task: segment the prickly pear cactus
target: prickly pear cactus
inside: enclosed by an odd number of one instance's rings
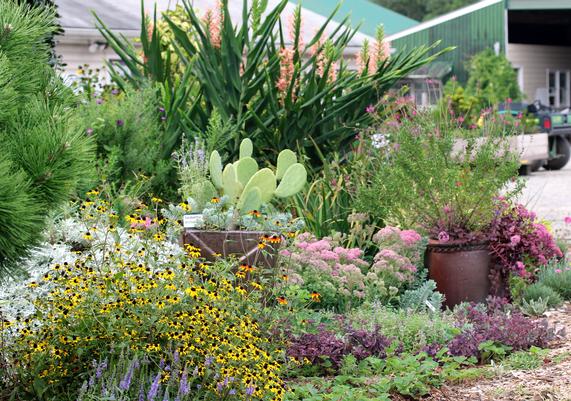
[[[209,161],[209,167],[210,177],[212,182],[216,188],[220,190],[223,186],[222,179],[222,163],[220,155],[215,149],[211,154]]]
[[[281,181],[275,192],[275,196],[282,198],[290,197],[294,195],[303,189],[307,181],[307,172],[304,166],[299,163],[296,163],[289,166],[285,172]]]
[[[293,164],[297,163],[297,157],[294,152],[288,149],[285,149],[278,155],[276,176],[279,181],[284,177],[285,173]]]
[[[296,154],[288,149],[282,151],[278,156],[276,173],[268,168],[259,169],[258,163],[252,158],[253,146],[251,139],[244,139],[240,146],[240,157],[238,161],[228,164],[223,168],[220,155],[216,150],[211,153],[209,164],[210,174],[213,185],[228,199],[228,203],[234,206],[242,213],[259,209],[262,205],[270,202],[274,196],[284,198],[292,196],[302,190],[307,181],[307,172],[304,166],[298,162]]]
[[[248,138],[246,138],[241,142],[239,155],[240,159],[246,158],[248,157],[252,157],[253,151],[253,145],[252,141]]]

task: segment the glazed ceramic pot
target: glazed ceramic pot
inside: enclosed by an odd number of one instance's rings
[[[491,259],[490,251],[487,243],[462,244],[450,242],[444,243],[431,240],[428,245],[425,256],[425,263],[429,273],[429,278],[436,282],[437,290],[445,295],[445,306],[451,308],[463,302],[484,302],[490,293],[490,279],[489,279]]]

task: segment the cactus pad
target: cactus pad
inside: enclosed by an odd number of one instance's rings
[[[230,203],[234,203],[240,194],[242,187],[242,185],[238,182],[235,169],[232,164],[227,164],[222,174],[223,190],[224,195],[228,196]]]
[[[250,179],[258,170],[258,164],[253,158],[249,157],[244,157],[246,158],[241,158],[238,162],[234,163],[236,171],[237,179],[244,187]]]
[[[241,209],[242,213],[246,213],[253,210],[259,210],[262,204],[262,193],[258,187],[251,187],[248,191],[244,193],[245,197]]]
[[[247,157],[251,157],[253,153],[253,144],[251,140],[248,138],[244,138],[246,139],[243,139],[240,145],[239,154],[240,159],[246,158]]]
[[[307,181],[307,172],[304,166],[299,163],[295,163],[288,168],[285,173],[278,187],[275,192],[275,196],[282,198],[289,197],[294,195],[303,189]]]
[[[276,179],[281,180],[286,172],[293,164],[297,163],[297,157],[295,153],[289,149],[285,149],[279,153],[277,161],[277,166]]]
[[[273,172],[268,168],[264,168],[259,171],[253,175],[244,188],[242,195],[238,204],[238,208],[241,209],[243,205],[248,194],[247,193],[251,188],[256,187],[261,191],[261,198],[263,203],[270,201],[273,196],[276,189],[277,184],[275,176]]]
[[[209,167],[210,177],[212,182],[217,189],[222,189],[223,185],[222,178],[222,164],[220,155],[215,149],[211,154],[209,162]]]

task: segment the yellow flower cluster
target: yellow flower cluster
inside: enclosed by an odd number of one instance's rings
[[[79,254],[74,262],[55,264],[40,282],[28,287],[31,294],[43,294],[34,300],[36,313],[28,319],[5,323],[3,327],[13,326],[14,338],[9,344],[9,354],[23,376],[28,378],[30,386],[38,376],[49,384],[54,393],[81,384],[80,377],[89,371],[93,360],[114,359],[122,347],[158,360],[178,354],[189,372],[196,372],[199,376],[215,371],[216,380],[206,381],[203,390],[217,394],[217,383],[225,380],[232,385],[237,399],[282,400],[284,396],[284,384],[279,376],[283,352],[266,337],[252,313],[261,296],[262,285],[235,277],[231,271],[254,271],[250,265],[238,270],[223,260],[212,266],[200,262],[198,249],[190,247],[176,255],[160,255],[166,236],[161,230],[161,219],[149,218],[159,229],[152,235],[141,234],[136,249],[131,242],[123,243],[120,235],[114,235],[115,241],[104,249],[88,249]],[[109,206],[103,211],[97,209],[103,202],[91,199],[82,209],[83,215],[107,214],[107,220],[112,219]],[[142,217],[131,215],[129,223],[141,224]],[[208,369],[203,365],[210,360]]]

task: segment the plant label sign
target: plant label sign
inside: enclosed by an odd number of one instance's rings
[[[202,214],[192,214],[190,215],[184,215],[183,218],[183,227],[186,228],[195,228],[203,224],[203,218]]]

